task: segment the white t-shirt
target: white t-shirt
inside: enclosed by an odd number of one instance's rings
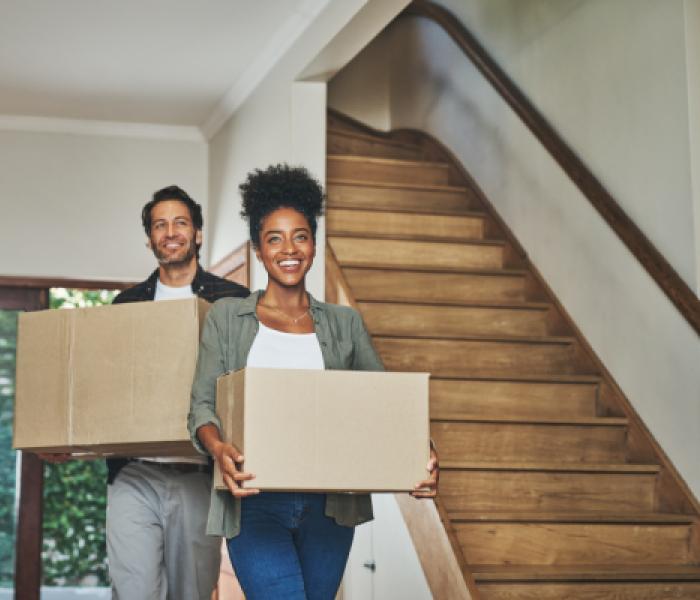
[[[268,327],[259,322],[259,329],[250,350],[247,360],[247,367],[290,369],[324,369],[324,363],[319,342],[315,333],[300,334],[282,332]]]
[[[194,296],[190,283],[185,286],[174,287],[163,284],[158,278],[154,300],[156,301],[186,299]],[[163,463],[178,463],[201,464],[208,464],[205,456],[199,457],[142,457],[140,460]]]
[[[163,284],[158,278],[156,286],[156,290],[154,298],[155,301],[166,300],[186,299],[194,296],[190,283],[184,286],[174,287]]]

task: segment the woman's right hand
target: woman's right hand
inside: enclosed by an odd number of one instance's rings
[[[260,490],[255,488],[247,488],[242,487],[243,483],[255,479],[255,474],[244,472],[242,468],[244,460],[243,456],[235,446],[219,441],[212,449],[212,456],[219,466],[223,476],[223,480],[229,490],[235,497],[242,498],[253,495],[258,494]]]

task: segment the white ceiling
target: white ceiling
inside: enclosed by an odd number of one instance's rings
[[[245,97],[275,61],[275,56],[284,52],[328,0],[0,0],[0,115],[12,115],[194,126],[204,127],[220,109],[225,97]]]

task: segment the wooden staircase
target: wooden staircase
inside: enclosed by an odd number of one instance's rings
[[[633,409],[471,178],[438,142],[415,131],[380,134],[334,112],[328,121],[327,214],[327,298],[358,307],[388,371],[431,371],[431,430],[442,460],[438,508],[472,598],[491,600],[602,599],[631,600],[700,598],[700,530],[697,503]],[[433,590],[435,597],[458,598],[445,588]]]

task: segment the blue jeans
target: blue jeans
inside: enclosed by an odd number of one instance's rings
[[[228,540],[228,550],[235,573],[248,600],[333,600],[340,584],[352,543],[354,528],[339,525],[324,513],[326,501],[326,494],[262,492],[258,495],[242,499],[241,505],[241,527],[239,535]]]

